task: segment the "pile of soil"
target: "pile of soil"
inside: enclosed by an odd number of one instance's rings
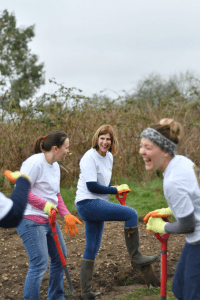
[[[131,267],[129,255],[126,249],[123,228],[125,223],[121,222],[106,222],[105,224],[101,247],[96,259],[95,264],[93,280],[93,291],[101,291],[102,296],[95,299],[114,298],[134,291],[137,288],[148,288],[139,272]],[[1,261],[0,268],[0,300],[8,299],[23,300],[23,288],[29,264],[27,255],[22,242],[15,229],[6,229],[0,228],[0,257]],[[84,252],[85,244],[85,235],[84,220],[82,226],[78,225],[79,234],[73,237],[64,234],[64,223],[62,218],[58,216],[57,220],[63,233],[67,248],[68,255],[67,259],[67,263],[74,289],[76,294],[80,293],[80,273],[81,259]],[[168,243],[168,278],[172,277],[185,241],[184,235],[171,234]],[[153,233],[147,233],[145,226],[141,220],[139,221],[140,243],[140,248],[142,253],[147,255],[160,254],[161,244],[156,238]],[[48,272],[45,273],[41,288],[41,300],[47,299],[48,279]],[[161,259],[153,265],[155,273],[160,277],[161,265]],[[64,277],[64,286],[67,291],[69,287],[66,277]],[[66,296],[66,299],[74,298]]]

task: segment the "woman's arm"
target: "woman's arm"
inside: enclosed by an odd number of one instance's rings
[[[30,191],[29,190],[28,199],[29,204],[30,204],[41,210],[43,210],[45,205],[47,202],[47,201],[42,199],[36,195],[34,194]]]
[[[12,194],[11,194],[10,198],[13,202],[13,205],[11,209],[8,213],[0,222],[0,227],[9,228],[15,227],[18,226],[22,219],[28,200],[28,193],[30,186],[30,181],[23,177],[21,177],[17,179],[15,187]]]
[[[71,214],[68,209],[67,209],[65,204],[64,203],[63,199],[60,193],[57,194],[58,200],[58,204],[57,208],[61,216],[64,216],[68,214]]]
[[[191,214],[183,218],[180,218],[176,221],[178,222],[166,223],[164,227],[165,232],[170,233],[185,234],[194,232],[195,228],[195,222],[194,213],[191,213]]]
[[[96,182],[86,182],[87,187],[90,192],[98,194],[117,194],[117,188],[115,187],[113,187],[109,185],[108,187],[101,185]]]

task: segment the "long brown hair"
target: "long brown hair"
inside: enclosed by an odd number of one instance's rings
[[[67,134],[61,131],[53,131],[48,134],[48,135],[41,137],[39,137],[36,141],[34,148],[34,153],[39,153],[45,151],[51,151],[51,150],[53,146],[57,146],[59,148],[63,145],[66,139],[67,138],[68,138]]]
[[[111,138],[111,146],[109,150],[113,155],[116,155],[118,152],[119,146],[116,134],[112,126],[108,124],[104,125],[102,125],[95,133],[92,140],[92,148],[95,148],[98,152],[99,147],[98,144],[98,140],[99,136],[109,133]]]

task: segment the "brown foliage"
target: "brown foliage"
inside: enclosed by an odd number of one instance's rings
[[[126,177],[141,181],[149,180],[155,174],[149,174],[144,171],[144,164],[138,153],[140,136],[141,131],[151,124],[156,122],[165,117],[173,118],[184,126],[184,136],[177,152],[192,159],[196,164],[200,166],[200,148],[199,144],[200,134],[200,124],[199,119],[200,107],[199,103],[189,103],[179,97],[174,102],[170,99],[164,99],[158,106],[154,107],[147,105],[140,107],[135,104],[117,104],[113,102],[103,107],[95,108],[86,102],[81,106],[70,109],[62,107],[61,103],[54,102],[48,107],[43,108],[41,117],[24,117],[7,122],[1,123],[0,130],[1,139],[0,142],[0,169],[2,174],[5,169],[15,170],[19,169],[22,162],[33,153],[33,148],[35,141],[38,137],[43,136],[52,130],[58,129],[67,133],[70,140],[70,149],[71,153],[61,165],[62,175],[62,184],[69,185],[76,184],[79,173],[79,163],[80,159],[85,152],[90,149],[93,135],[99,126],[103,124],[110,124],[116,129],[120,147],[118,155],[114,158],[113,183],[118,184],[121,177]]]

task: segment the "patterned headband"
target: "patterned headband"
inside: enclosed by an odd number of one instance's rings
[[[158,145],[161,148],[165,151],[172,155],[174,155],[175,152],[177,148],[177,145],[165,137],[157,131],[154,129],[149,127],[142,132],[140,137],[142,138],[146,138],[151,141]]]

